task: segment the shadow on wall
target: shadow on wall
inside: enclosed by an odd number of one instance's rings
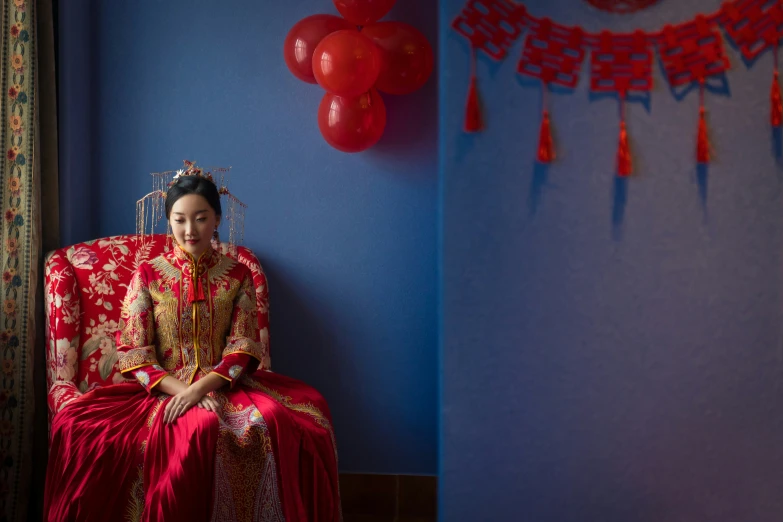
[[[438,57],[437,10],[434,2],[432,8],[423,9],[418,1],[398,1],[383,21],[402,21],[413,26],[424,34],[432,47],[436,62],[430,78],[420,90],[412,94],[399,96],[381,93],[387,112],[387,124],[384,134],[379,142],[364,154],[375,156],[386,163],[392,163],[400,167],[407,165],[420,165],[421,157],[430,157],[438,138],[437,118],[430,117],[437,113],[438,93],[437,61]],[[407,172],[401,168],[395,174],[404,176]]]

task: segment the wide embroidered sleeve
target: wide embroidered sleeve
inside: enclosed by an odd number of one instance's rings
[[[254,286],[251,272],[246,270],[241,285],[234,300],[230,333],[226,340],[226,345],[222,353],[221,362],[214,368],[213,372],[230,381],[232,387],[243,373],[255,371],[259,364],[263,359],[263,340],[258,327],[257,307]]]
[[[133,375],[145,388],[149,392],[169,374],[158,363],[156,352],[153,302],[149,291],[147,266],[142,264],[133,275],[122,307],[120,324],[117,334],[117,348],[120,372],[126,376]]]
[[[212,372],[229,381],[232,389],[240,376],[253,367],[257,366],[258,362],[249,355],[242,353],[232,353],[225,357],[213,368]]]

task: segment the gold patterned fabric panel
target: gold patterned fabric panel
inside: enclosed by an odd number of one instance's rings
[[[210,365],[212,360],[216,359],[215,355],[215,347],[213,347],[211,337],[212,326],[214,322],[212,314],[210,299],[197,303],[199,320],[197,336],[198,338],[198,361],[199,367],[204,367]]]
[[[155,331],[159,346],[158,355],[158,360],[163,368],[169,371],[174,370],[180,362],[179,338],[180,322],[178,311],[180,303],[171,286],[164,280],[155,280],[150,285],[150,293],[153,302],[155,323]]]
[[[212,522],[228,521],[245,522],[265,521],[272,522],[284,520],[281,503],[279,498],[273,449],[267,425],[259,410],[253,405],[245,406],[233,404],[229,402],[224,404],[223,415],[215,460],[214,496]],[[252,494],[247,488],[253,488]]]
[[[230,335],[226,341],[226,346],[222,353],[223,357],[232,353],[241,352],[249,354],[260,361],[263,361],[264,353],[259,337],[255,290],[250,271],[246,270],[236,297],[231,321],[232,327]]]
[[[211,283],[217,283],[228,280],[230,271],[238,264],[238,262],[225,256],[221,256],[221,258],[217,265],[212,268],[208,271],[209,281]]]
[[[121,320],[119,326],[119,343],[117,347],[120,371],[124,373],[144,365],[157,364],[157,359],[154,341],[154,319],[152,313],[152,300],[146,280],[144,268],[142,264],[132,277],[121,312]]]
[[[191,382],[198,373],[207,374],[226,354],[243,352],[263,361],[265,343],[260,343],[255,290],[250,270],[236,261],[215,252],[204,256],[197,266],[192,258],[176,247],[173,252],[166,253],[143,265],[134,276],[123,309],[121,371],[127,371],[146,364],[160,364],[163,369],[185,382]],[[205,300],[188,303],[189,288],[193,283],[193,274],[203,274]]]
[[[120,371],[125,372],[145,366],[157,364],[157,360],[155,354],[155,345],[145,346],[139,348],[135,348],[124,351],[120,359]]]
[[[192,284],[187,278],[183,278],[178,297],[181,303],[179,340],[180,360],[174,362],[178,371],[182,372],[178,375],[188,375],[187,379],[180,380],[189,380],[191,374],[196,370],[196,362],[194,350],[194,344],[195,326],[193,317],[194,313],[194,304],[187,304],[186,299],[189,285]],[[173,347],[163,345],[159,348],[164,352],[173,350]]]
[[[164,283],[168,283],[172,285],[176,282],[180,281],[182,275],[181,270],[168,261],[165,256],[159,256],[150,261],[150,264],[154,272],[158,274]]]
[[[213,322],[214,326],[212,340],[212,344],[219,349],[214,358],[215,365],[225,354],[223,350],[227,342],[227,337],[230,333],[231,323],[234,312],[234,308],[235,300],[240,289],[242,281],[233,278],[231,279],[222,281],[216,285],[215,296],[213,303]]]

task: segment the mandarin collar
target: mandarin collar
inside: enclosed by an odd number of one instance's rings
[[[194,258],[191,254],[182,248],[175,239],[173,250],[169,252],[170,259],[174,265],[183,268],[187,266],[194,269],[197,265],[201,270],[207,270],[215,266],[220,260],[221,254],[210,246],[204,251],[198,259]]]

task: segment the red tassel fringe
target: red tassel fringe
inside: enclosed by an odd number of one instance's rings
[[[709,163],[710,159],[709,146],[705,116],[705,112],[704,107],[700,107],[700,112],[698,128],[697,151],[697,161],[702,164]]]
[[[550,125],[550,120],[548,111],[544,110],[540,130],[538,151],[537,158],[540,163],[549,163],[555,159],[555,155]]]
[[[775,70],[771,91],[771,116],[770,114],[771,124],[774,127],[780,127],[783,120],[783,102],[781,99],[780,87],[778,78],[779,74]]]
[[[632,164],[628,142],[626,126],[625,121],[621,121],[620,125],[619,144],[617,156],[617,171],[618,175],[624,177],[629,176],[632,172]]]
[[[205,301],[205,296],[203,286],[201,279],[199,278],[195,284],[192,281],[188,288],[188,303],[191,304],[197,301]]]
[[[471,77],[469,90],[467,100],[464,127],[465,132],[479,132],[482,128],[481,114],[478,93],[476,75],[471,76]]]

